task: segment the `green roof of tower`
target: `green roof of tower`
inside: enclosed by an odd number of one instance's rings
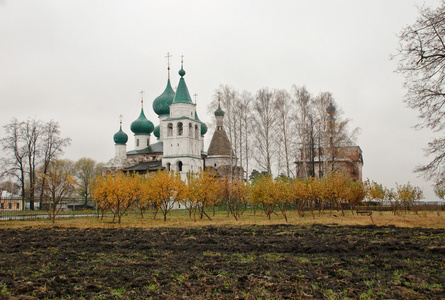
[[[163,93],[154,100],[152,106],[154,111],[158,116],[165,115],[169,115],[170,113],[170,105],[175,97],[175,93],[172,87],[171,86],[170,79],[168,79],[167,85]]]
[[[153,133],[155,137],[159,139],[160,137],[160,125],[157,125],[154,129]]]
[[[201,126],[201,136],[205,136],[203,135],[207,132],[208,128],[206,124],[200,120],[198,116],[197,111],[195,111],[195,120],[199,122],[200,122]]]
[[[128,142],[128,138],[127,134],[122,131],[122,125],[120,125],[120,130],[116,133],[114,134],[113,138],[116,145],[126,145],[127,140]]]
[[[177,88],[175,96],[172,103],[185,103],[194,104],[191,99],[187,86],[183,77],[185,74],[185,72],[182,65],[181,68],[179,72],[178,73],[181,77]]]
[[[221,109],[220,104],[221,103],[218,103],[218,107],[216,111],[214,113],[215,116],[224,116],[225,114],[225,112]]]
[[[138,118],[138,119],[133,122],[132,123],[130,128],[132,132],[136,135],[150,135],[151,131],[152,133],[154,129],[154,127],[153,123],[146,118],[143,108],[141,108],[141,112]]]

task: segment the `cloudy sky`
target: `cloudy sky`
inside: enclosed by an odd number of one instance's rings
[[[362,128],[357,144],[362,148],[365,163],[363,175],[390,187],[409,181],[423,188],[427,199],[435,199],[430,183],[412,173],[416,165],[428,162],[421,150],[432,136],[430,131],[414,131],[417,113],[405,107],[402,100],[405,93],[402,75],[394,73],[396,62],[389,59],[398,47],[397,33],[417,19],[417,6],[438,7],[440,0],[417,1],[413,0],[267,1],[260,0],[192,1],[38,0],[0,0],[0,120],[2,126],[15,117],[22,120],[31,117],[48,121],[52,119],[60,123],[63,136],[72,137],[72,143],[63,157],[75,160],[86,156],[106,163],[114,154],[113,134],[119,129],[119,114],[124,116],[124,130],[129,136],[128,151],[134,146],[129,125],[140,115],[140,90],[145,90],[146,115],[157,126],[157,117],[151,109],[152,101],[166,88],[166,53],[171,52],[172,85],[179,81],[180,56],[184,55],[185,78],[191,94],[198,94],[198,112],[202,121],[209,122],[213,115],[206,110],[217,87],[222,84],[254,93],[262,87],[290,90],[292,85],[305,86],[314,95],[329,90],[354,126]]]

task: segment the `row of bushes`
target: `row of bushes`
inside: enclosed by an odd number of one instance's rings
[[[381,195],[376,192],[382,186],[368,180],[364,184],[354,181],[346,174],[333,172],[322,178],[291,179],[286,177],[275,178],[265,175],[257,176],[251,183],[223,178],[218,178],[206,171],[188,174],[187,180],[183,181],[178,173],[162,171],[141,176],[133,173],[117,173],[98,177],[93,181],[92,190],[93,199],[102,213],[111,211],[114,216],[113,221],[121,222],[121,218],[129,208],[137,208],[143,217],[145,211],[152,210],[155,218],[159,212],[163,215],[164,221],[175,204],[180,204],[188,210],[190,218],[212,218],[206,213],[219,205],[223,205],[229,214],[237,220],[241,217],[248,206],[252,207],[254,211],[262,210],[269,219],[278,212],[287,220],[287,212],[289,208],[297,209],[301,216],[308,210],[314,215],[314,209],[320,210],[338,208],[343,214],[346,207],[353,211],[362,203],[365,198],[375,201],[380,197],[384,198],[390,196],[396,200],[397,206],[408,207],[423,195],[419,189],[410,185],[398,186],[397,193]]]

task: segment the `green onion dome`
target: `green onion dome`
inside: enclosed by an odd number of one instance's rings
[[[158,116],[165,115],[169,115],[170,113],[170,104],[172,103],[175,96],[175,93],[171,86],[170,81],[170,79],[168,79],[167,85],[163,93],[154,100],[152,106],[154,111]]]
[[[116,133],[115,133],[113,138],[116,145],[126,145],[127,140],[128,142],[128,138],[127,134],[122,131],[122,126],[120,126],[120,130]]]
[[[152,122],[147,119],[142,108],[141,111],[140,115],[137,120],[133,121],[130,128],[132,132],[136,135],[149,135],[153,132],[154,128],[154,126]]]
[[[215,116],[224,116],[225,114],[225,113],[221,108],[219,103],[218,102],[218,107],[216,111],[214,113]]]
[[[157,125],[154,129],[153,133],[155,137],[159,139],[160,137],[160,125]]]
[[[201,136],[205,136],[203,135],[207,132],[208,128],[206,124],[200,120],[196,111],[195,112],[195,120],[199,122],[200,122],[201,126]]]
[[[328,114],[332,116],[335,112],[336,110],[336,109],[331,102],[330,104],[327,108],[326,110]]]

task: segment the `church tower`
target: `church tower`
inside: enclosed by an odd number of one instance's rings
[[[184,77],[186,73],[183,68],[183,61],[181,61],[181,68],[178,73],[181,77],[174,97],[169,110],[169,117],[160,119],[160,137],[163,143],[163,151],[162,166],[168,170],[180,172],[184,181],[188,172],[199,172],[203,167],[203,160],[201,156],[201,152],[203,148],[203,141],[201,129],[201,123],[196,115],[196,105],[192,102]]]
[[[126,144],[128,140],[128,138],[127,134],[122,131],[122,114],[120,117],[120,128],[118,132],[113,136],[113,139],[115,143],[115,158],[125,159],[126,157]]]
[[[206,167],[210,167],[216,170],[220,175],[224,174],[224,175],[235,167],[236,167],[236,157],[232,150],[231,144],[226,133],[224,129],[224,118],[225,112],[221,108],[220,103],[220,99],[218,99],[218,108],[214,113],[216,121],[216,129],[214,133],[208,149],[208,155],[206,159]]]
[[[141,111],[139,116],[131,125],[130,129],[134,133],[135,139],[135,150],[140,150],[146,148],[150,145],[150,134],[154,131],[154,126],[152,122],[147,119],[144,113],[143,104],[143,91],[141,91]]]
[[[153,111],[158,115],[160,124],[164,120],[170,116],[170,107],[175,97],[175,92],[171,86],[170,79],[170,69],[169,58],[172,56],[167,52],[168,66],[168,79],[166,87],[162,94],[156,98],[153,102]],[[166,132],[162,132],[159,124],[154,129],[153,135],[161,142],[163,141],[163,137],[168,133]]]

